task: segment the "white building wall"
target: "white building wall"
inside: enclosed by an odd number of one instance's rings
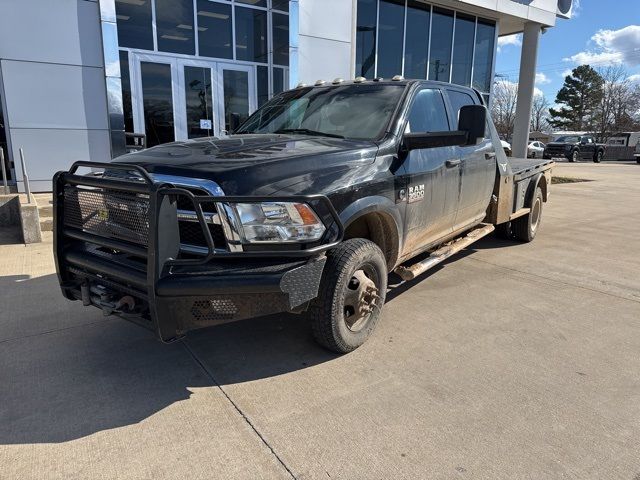
[[[339,77],[346,79],[353,78],[354,61],[353,54],[355,6],[356,0],[299,0],[298,23],[298,79],[292,78],[292,83],[302,82],[310,84],[319,79],[330,80]]]
[[[17,181],[23,181],[19,158],[19,148],[23,147],[33,191],[51,191],[51,178],[56,171],[69,167],[73,161],[84,159],[107,161],[111,158],[99,6],[96,0],[1,0],[0,5],[0,72],[4,89],[2,96],[5,102],[8,143],[15,166]],[[20,191],[25,187],[19,182]]]

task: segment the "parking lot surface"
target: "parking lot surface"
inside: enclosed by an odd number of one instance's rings
[[[628,163],[560,164],[553,174],[593,181],[553,185],[538,237],[531,245],[486,238],[438,269],[413,282],[393,285],[379,328],[366,345],[349,355],[336,356],[315,345],[307,326],[300,316],[276,316],[235,323],[191,333],[183,341],[163,346],[144,329],[61,298],[54,271],[50,235],[42,245],[0,245],[0,479],[176,478],[203,479],[447,479],[640,478],[640,165]]]

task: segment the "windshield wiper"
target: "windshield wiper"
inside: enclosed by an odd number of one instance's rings
[[[283,133],[294,133],[318,136],[321,136],[344,139],[345,137],[341,135],[337,134],[322,132],[304,128],[290,128],[277,130],[274,133],[278,134]]]

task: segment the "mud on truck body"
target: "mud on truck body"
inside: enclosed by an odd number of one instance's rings
[[[408,281],[494,230],[505,238],[531,242],[539,228],[543,204],[548,199],[552,162],[506,158],[478,91],[442,83],[412,80],[372,81],[359,80],[292,89],[273,98],[228,137],[200,139],[163,145],[118,158],[112,163],[79,162],[54,177],[54,251],[62,295],[151,328],[162,341],[173,341],[193,329],[279,312],[306,313],[318,343],[338,353],[356,349],[369,337],[379,319],[387,290],[387,273],[393,270]],[[411,259],[424,253],[430,254],[418,262]]]

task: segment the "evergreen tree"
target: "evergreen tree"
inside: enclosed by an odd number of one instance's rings
[[[576,131],[592,130],[594,125],[603,94],[603,79],[599,73],[588,65],[582,65],[572,70],[572,74],[565,78],[564,84],[556,96],[556,103],[562,106],[558,109],[550,109],[551,118],[550,122],[555,128]]]

